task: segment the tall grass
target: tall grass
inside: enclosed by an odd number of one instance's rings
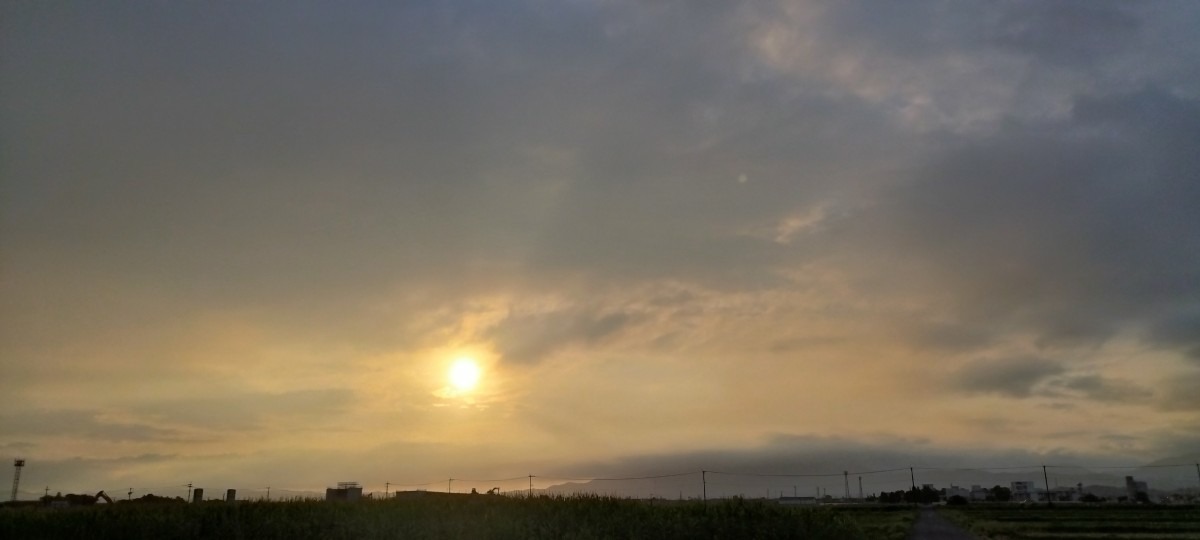
[[[909,522],[889,515],[879,519],[837,510],[782,507],[770,502],[735,499],[708,503],[690,502],[649,504],[643,501],[595,496],[513,498],[494,496],[430,496],[409,500],[363,501],[351,503],[332,503],[313,501],[220,503],[149,505],[124,504],[57,510],[38,508],[0,510],[0,537],[40,539],[74,538],[135,540],[140,539],[295,539],[314,538],[335,540],[406,539],[540,539],[701,538],[818,539],[822,540],[902,538]]]
[[[1049,506],[994,505],[981,504],[941,509],[940,513],[947,518],[964,526],[981,538],[1019,540],[1017,539],[1052,538],[1064,540],[1091,538],[1138,538],[1162,540],[1200,539],[1200,508],[1192,506],[1142,505],[1089,505],[1067,504]]]

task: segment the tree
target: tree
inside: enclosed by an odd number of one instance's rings
[[[952,505],[956,506],[969,504],[968,503],[967,499],[959,495],[955,495],[948,498],[947,503],[948,505]]]
[[[1012,493],[1011,489],[997,485],[990,489],[991,495],[996,501],[1003,502],[1011,501]]]

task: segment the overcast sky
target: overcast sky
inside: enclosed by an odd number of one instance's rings
[[[342,480],[382,483],[457,477],[620,474],[618,468],[700,468],[696,455],[801,456],[814,441],[905,461],[924,454],[1137,463],[1197,453],[1200,441],[1200,8],[1197,2],[668,2],[531,0],[504,2],[3,2],[0,25],[0,454],[27,458],[27,492],[196,483],[317,488]],[[482,369],[478,387],[452,387],[448,367],[466,356]]]

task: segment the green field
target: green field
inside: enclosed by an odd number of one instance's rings
[[[982,538],[993,540],[1046,539],[1063,540],[1108,539],[1166,540],[1200,539],[1200,508],[1194,506],[1136,505],[1058,505],[1051,507],[1043,505],[1026,506],[1006,505],[973,505],[938,510],[942,515],[960,524]]]
[[[708,502],[649,502],[606,497],[550,497],[516,498],[493,496],[431,496],[418,499],[340,503],[309,501],[137,505],[129,503],[53,510],[41,507],[0,509],[0,538],[45,539],[66,538],[111,539],[297,539],[310,538],[355,540],[429,538],[568,539],[639,538],[886,539],[903,540],[911,525],[915,511],[905,507],[843,508],[801,508],[780,506],[772,502],[734,499]]]

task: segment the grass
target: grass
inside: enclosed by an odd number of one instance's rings
[[[382,539],[541,539],[712,538],[901,540],[906,537],[915,513],[906,507],[810,508],[783,507],[770,502],[736,499],[703,503],[650,504],[635,500],[594,496],[517,498],[489,496],[432,496],[409,500],[363,501],[352,503],[330,503],[314,501],[138,505],[124,504],[54,510],[45,508],[7,508],[0,511],[0,537],[40,539],[74,538],[105,539],[175,538],[182,539],[300,539],[309,538],[359,540]]]
[[[982,538],[994,540],[1053,539],[1057,540],[1108,539],[1169,540],[1200,540],[1200,508],[1193,506],[1109,505],[1058,505],[1051,507],[1043,505],[1026,506],[1006,505],[971,505],[952,509],[944,507],[938,511],[947,518],[958,523]]]

